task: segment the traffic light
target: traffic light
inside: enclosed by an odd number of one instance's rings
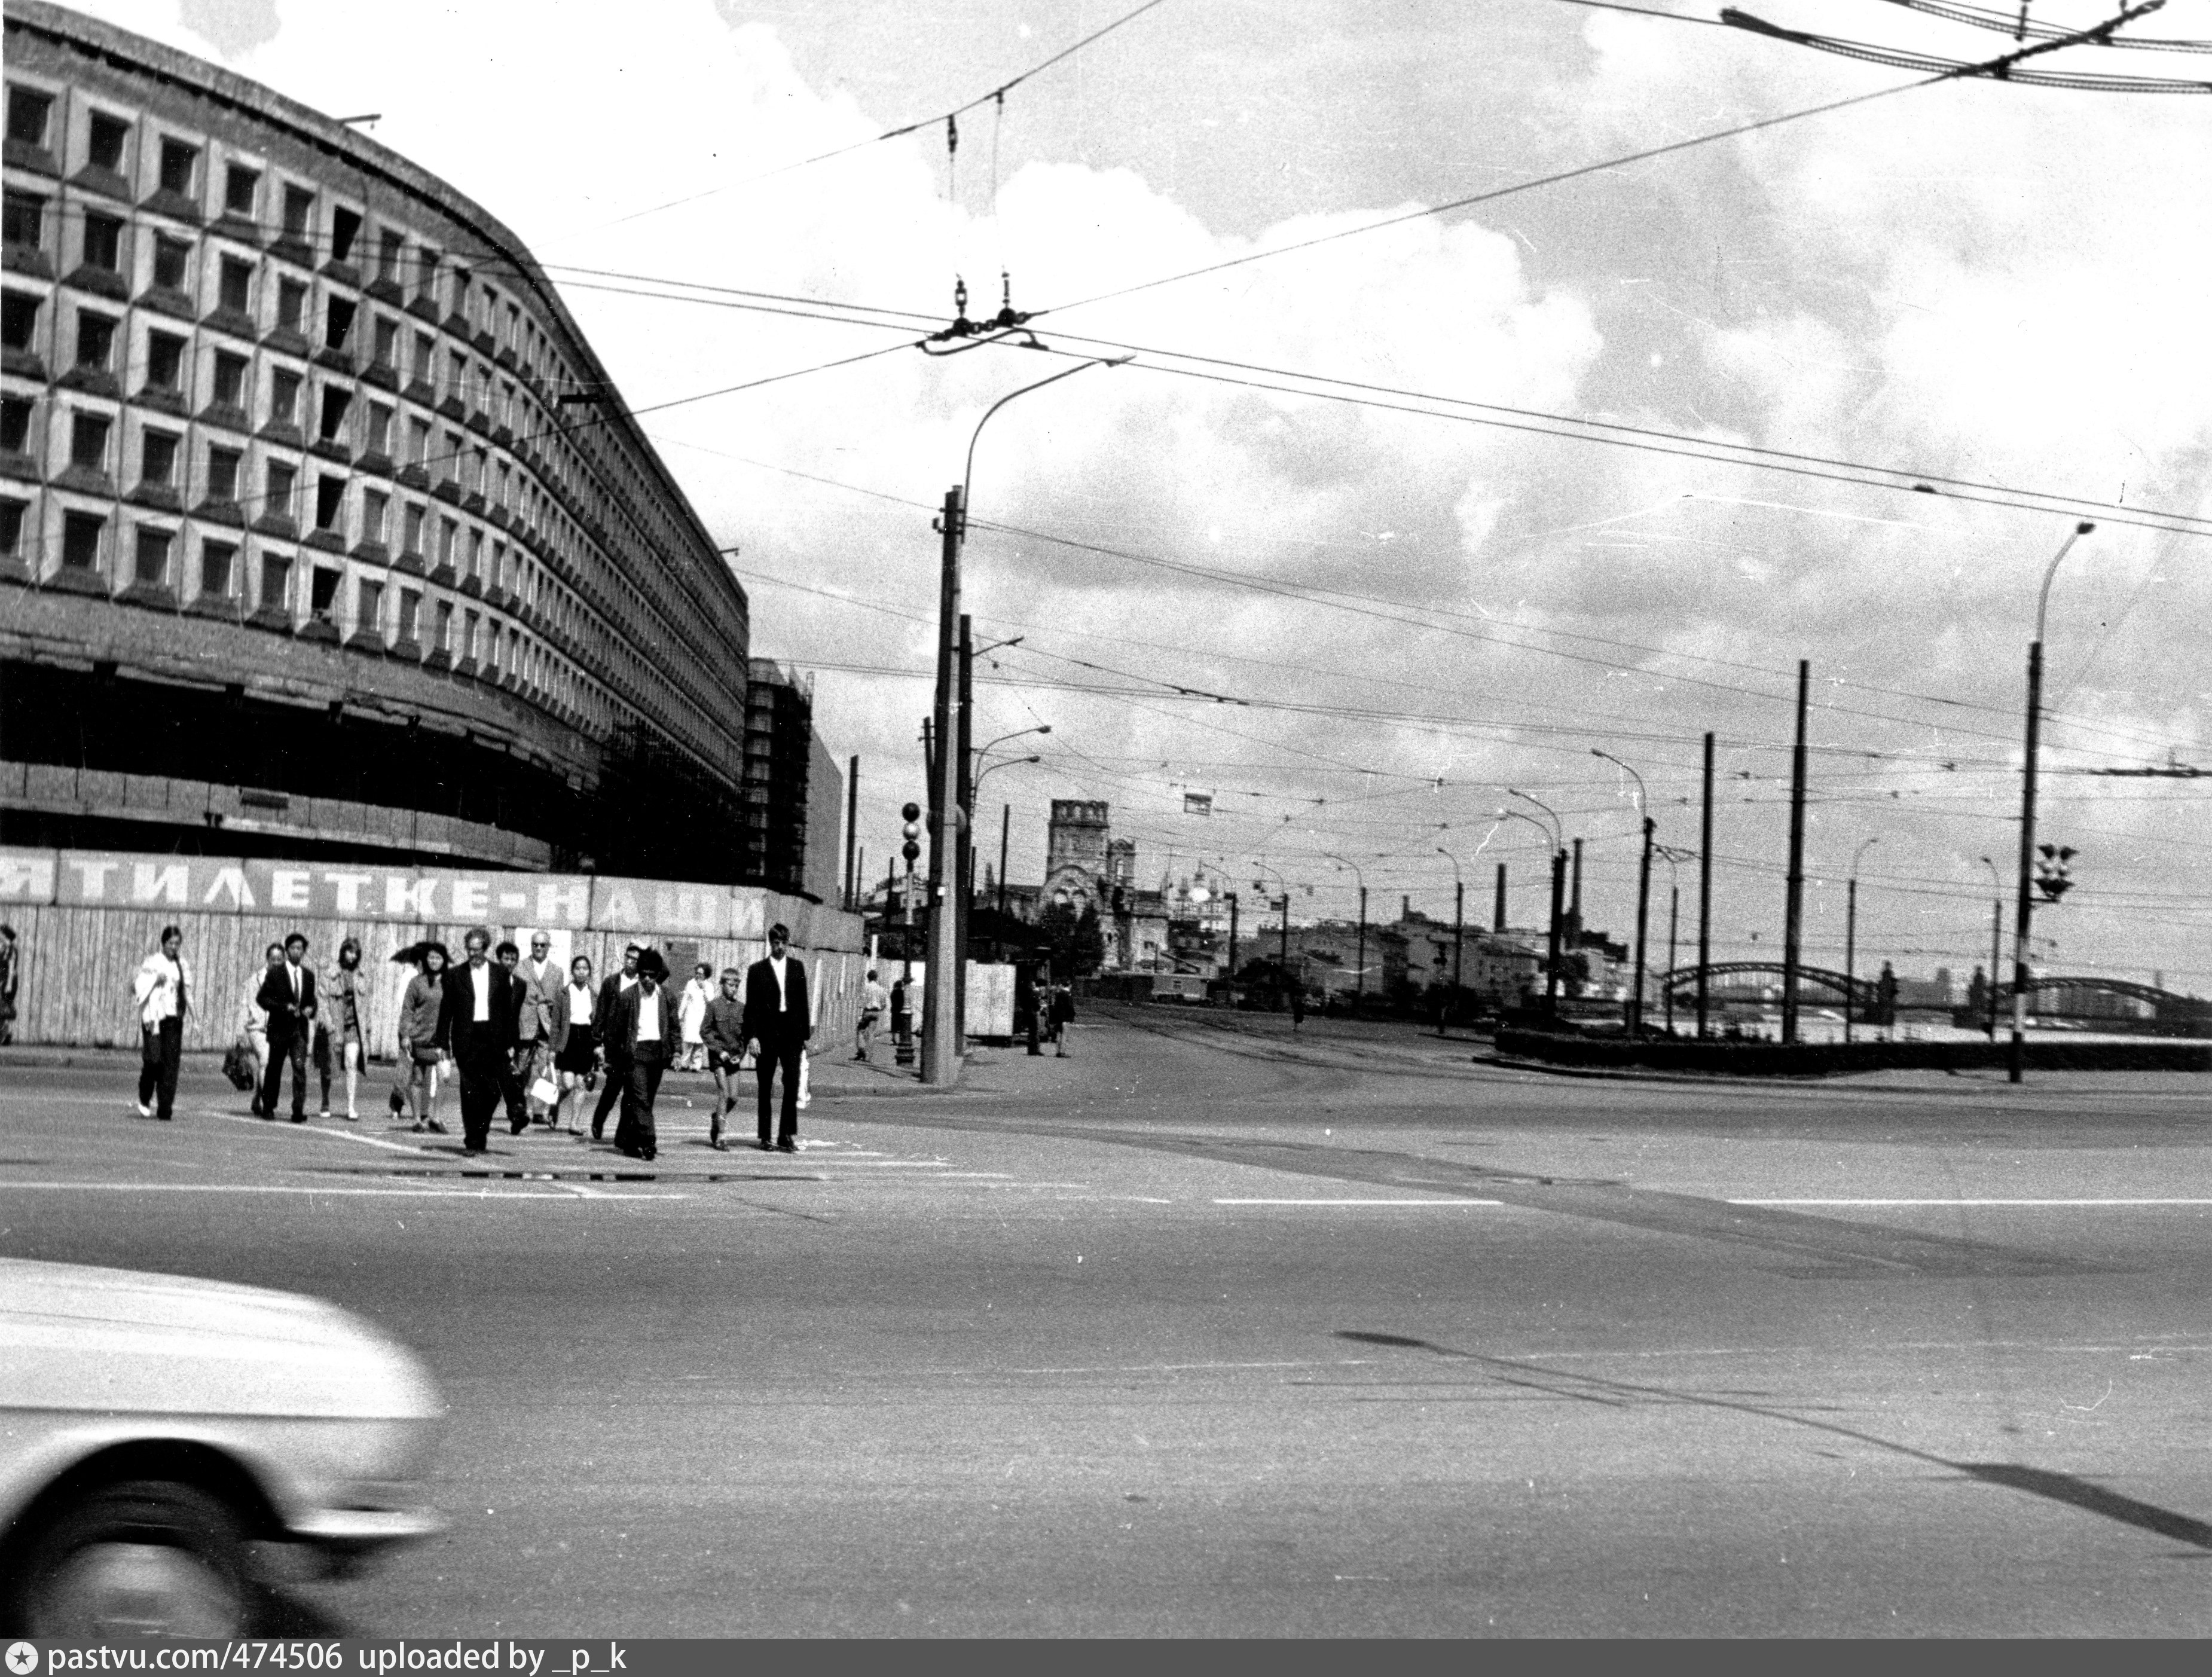
[[[922,812],[918,804],[910,801],[902,805],[902,815],[903,822],[902,855],[910,866],[921,856],[921,840],[922,829],[920,822]]]
[[[2047,902],[2057,903],[2075,883],[2070,877],[2069,860],[2077,853],[2074,848],[2045,842],[2038,846],[2039,860],[2037,864],[2035,884]]]

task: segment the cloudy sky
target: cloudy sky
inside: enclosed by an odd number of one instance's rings
[[[1036,877],[1049,798],[1106,799],[1147,883],[1202,868],[1249,893],[1264,862],[1299,889],[1298,913],[1351,913],[1361,873],[1383,919],[1401,897],[1448,915],[1455,860],[1480,917],[1506,861],[1516,924],[1539,921],[1544,835],[1495,814],[1518,787],[1585,839],[1587,918],[1619,933],[1633,922],[1636,791],[1599,748],[1641,771],[1663,844],[1694,847],[1701,735],[1718,735],[1715,943],[1729,957],[1779,950],[1796,667],[1812,671],[1807,959],[1841,964],[1845,878],[1860,851],[1860,958],[1918,975],[1988,957],[1991,856],[2009,878],[2016,848],[2024,662],[2043,571],[2079,518],[2095,519],[2051,590],[2042,834],[2077,848],[2079,890],[2039,921],[2039,963],[2212,987],[2212,781],[2095,772],[2212,763],[2212,326],[2203,306],[2212,228],[2212,99],[1944,82],[1722,27],[1707,5],[1656,0],[1654,17],[1552,0],[1169,0],[962,118],[951,159],[941,118],[1130,10],[1137,0],[114,0],[87,9],[202,53],[331,113],[382,112],[373,135],[472,195],[532,244],[618,380],[643,419],[717,538],[740,544],[756,651],[817,671],[817,721],[832,751],[861,757],[861,842],[878,872],[919,780],[939,550],[929,524],[986,406],[1051,370],[1135,352],[1010,405],[977,447],[965,598],[988,641],[978,740],[1048,721],[981,790],[986,854],[1013,806],[1012,878]],[[1960,60],[2008,51],[2011,37],[1873,0],[1750,0],[1767,21]],[[1002,268],[1052,354],[998,347],[938,361],[907,347],[965,276],[975,312],[996,307]],[[2079,47],[2034,61],[2061,71],[2212,80],[2212,55]],[[1892,88],[1886,96],[1663,155],[1532,184],[1679,141]],[[2172,0],[2131,33],[2212,41],[2212,0]],[[2109,14],[2092,0],[2036,0],[2035,23],[2082,27]],[[701,401],[682,399],[878,350],[872,358]],[[804,319],[738,292],[817,301]],[[1148,284],[1328,234],[1307,248]]]

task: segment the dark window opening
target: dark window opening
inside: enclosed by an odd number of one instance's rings
[[[212,447],[209,453],[208,479],[208,499],[214,502],[228,503],[236,501],[243,458],[240,451]]]
[[[334,207],[332,211],[331,257],[333,261],[343,263],[349,261],[350,251],[362,225],[362,217],[358,212],[342,207]]]
[[[270,423],[292,424],[296,422],[297,398],[302,381],[300,374],[281,368],[271,370],[270,410]]]
[[[234,163],[227,167],[225,187],[225,209],[227,213],[251,219],[254,213],[260,173],[258,170]]]
[[[310,611],[314,618],[329,622],[343,574],[334,568],[316,567],[311,575]]]
[[[386,518],[389,502],[388,496],[376,490],[366,490],[364,495],[362,526],[363,541],[381,543],[384,538]]]
[[[361,633],[380,635],[383,585],[371,579],[362,578],[357,586],[356,607],[356,627]]]
[[[231,592],[234,562],[237,550],[235,544],[210,540],[203,543],[200,573],[200,592],[204,595],[227,597]]]
[[[164,138],[160,148],[159,179],[161,190],[188,197],[191,195],[193,173],[198,154],[198,148],[178,140]]]
[[[312,190],[288,183],[283,190],[283,230],[288,235],[302,238],[307,234],[316,194]]]
[[[283,610],[289,608],[289,581],[291,562],[287,556],[264,554],[261,572],[260,605],[263,610]]]
[[[392,409],[373,404],[369,409],[366,448],[368,453],[380,455],[387,454],[390,447]]]
[[[164,586],[167,579],[170,551],[173,538],[173,532],[141,526],[137,532],[135,562],[135,580],[139,584],[152,586]]]
[[[387,280],[394,279],[404,247],[404,234],[398,229],[386,228],[380,230],[377,270],[380,277]]]
[[[398,635],[400,641],[412,642],[416,639],[421,598],[420,593],[404,591],[400,598]]]
[[[307,296],[307,289],[304,283],[290,279],[280,279],[276,322],[280,328],[297,331],[301,329]]]
[[[214,359],[214,402],[216,405],[231,409],[242,409],[244,398],[243,387],[248,364],[244,357],[232,353],[218,351]]]
[[[123,224],[120,220],[102,215],[88,214],[84,220],[82,245],[83,260],[86,265],[112,272],[120,270],[120,246]]]
[[[46,199],[40,196],[8,190],[4,195],[4,243],[36,251],[43,249],[43,226]]]
[[[154,283],[157,287],[174,290],[184,290],[188,285],[191,245],[186,241],[156,234],[154,266]]]
[[[108,433],[113,427],[99,414],[77,414],[69,426],[69,465],[92,471],[106,471],[108,467]]]
[[[426,246],[421,250],[418,260],[418,292],[427,298],[434,294],[441,260],[438,252]]]
[[[326,347],[333,350],[343,350],[355,320],[357,306],[354,301],[333,295],[329,300],[326,311]]]
[[[324,388],[319,428],[319,439],[325,442],[335,442],[341,439],[351,398],[350,392],[333,386]]]
[[[0,300],[0,339],[8,349],[32,350],[36,334],[39,312],[43,300],[35,295],[8,291]]]
[[[81,368],[94,371],[106,371],[112,349],[117,324],[115,319],[81,310],[79,314],[76,365]]]
[[[17,398],[0,398],[0,453],[20,455],[28,452],[30,424],[33,405],[29,399]]]
[[[285,463],[271,461],[267,467],[264,511],[270,515],[289,518],[292,513],[293,491],[296,476],[296,469]]]
[[[121,172],[131,126],[125,120],[95,112],[91,117],[88,160],[94,167],[115,172]]]
[[[167,487],[172,485],[180,440],[176,434],[150,430],[144,434],[142,445],[142,481],[147,484]]]
[[[421,506],[410,504],[405,510],[404,544],[404,553],[419,558],[422,556],[422,541],[426,522],[425,509]]]
[[[316,526],[319,530],[331,531],[336,529],[343,509],[346,481],[341,477],[322,474],[317,482]]]
[[[226,256],[222,260],[219,282],[219,305],[222,310],[250,313],[252,266],[245,260]]]
[[[373,359],[374,366],[388,369],[394,368],[398,328],[398,323],[387,318],[379,317],[374,324]]]
[[[65,568],[94,572],[99,568],[100,540],[106,520],[94,514],[70,511],[64,515],[62,563]]]
[[[0,556],[14,558],[20,557],[24,517],[28,503],[13,500],[0,500]]]
[[[149,334],[147,384],[150,387],[174,392],[179,390],[186,340],[179,337],[154,331]]]
[[[26,88],[10,87],[8,90],[6,136],[9,140],[41,149],[46,148],[48,121],[53,101],[51,95]]]

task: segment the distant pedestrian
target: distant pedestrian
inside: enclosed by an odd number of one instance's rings
[[[855,1030],[856,1060],[869,1060],[873,1034],[881,1023],[890,1006],[890,996],[879,981],[878,973],[872,969],[866,974],[862,992],[860,1010]]]
[[[910,1042],[912,1018],[910,1008],[910,980],[903,974],[891,985],[890,993],[891,1029],[894,1042],[902,1046]]]
[[[551,1006],[549,1034],[554,1074],[559,1091],[548,1113],[548,1123],[556,1129],[560,1127],[562,1109],[570,1094],[587,1087],[594,1069],[599,1042],[592,983],[593,968],[590,957],[580,955],[571,961],[569,981],[556,993]],[[580,1134],[580,1127],[572,1117],[568,1126],[569,1134]]]
[[[526,1106],[533,1116],[552,1126],[551,1104],[532,1092],[541,1080],[557,1082],[554,1062],[556,1052],[550,1039],[553,1004],[565,987],[566,975],[550,956],[550,935],[542,931],[532,933],[530,952],[517,969],[526,995],[518,1016],[517,1078],[524,1089]]]
[[[621,994],[606,1027],[608,1041],[623,1042],[627,1071],[615,1139],[616,1151],[628,1157],[648,1162],[658,1155],[654,1105],[664,1072],[675,1058],[678,1040],[675,1006],[665,985],[669,971],[657,951],[648,948],[640,954],[635,986]]]
[[[182,931],[176,925],[163,927],[158,950],[146,957],[134,980],[133,991],[142,1030],[142,1065],[137,1105],[138,1115],[171,1121],[180,1058],[182,1029],[188,1007],[189,969],[181,955]]]
[[[755,1055],[757,1085],[757,1145],[763,1151],[771,1148],[772,1084],[779,1068],[783,1077],[781,1117],[773,1146],[784,1151],[796,1151],[797,1104],[800,1066],[812,1028],[805,965],[787,957],[788,928],[779,922],[769,929],[769,955],[752,965],[745,977],[744,1027],[749,1052]]]
[[[501,940],[495,951],[498,964],[509,976],[508,1001],[512,1016],[506,1026],[511,1045],[501,1086],[512,1133],[520,1135],[530,1122],[526,1080],[534,1061],[538,1027],[535,1000],[520,969],[520,950],[512,940]]]
[[[315,974],[307,964],[308,939],[296,931],[284,939],[283,963],[265,972],[256,999],[268,1015],[268,1064],[261,1091],[261,1118],[274,1120],[286,1063],[292,1068],[292,1122],[305,1123],[308,1051],[319,1007]]]
[[[605,1066],[604,1080],[591,1123],[591,1140],[601,1140],[606,1119],[622,1098],[628,1084],[629,1071],[627,1040],[612,1027],[612,1016],[618,1005],[638,985],[642,945],[634,943],[626,945],[621,972],[610,975],[601,986],[597,1006]]]
[[[704,1068],[707,1063],[702,1030],[708,1009],[717,992],[711,964],[703,962],[697,963],[681,995],[678,1012],[683,1051],[682,1070],[696,1072]]]
[[[17,1000],[19,977],[19,950],[16,933],[11,925],[0,923],[0,1046],[12,1043],[14,1023],[17,1016]]]
[[[1289,1004],[1294,1033],[1302,1026],[1306,1012],[1305,1004],[1302,985],[1293,985],[1290,989]]]
[[[484,928],[472,928],[465,936],[465,961],[445,974],[439,1030],[456,1066],[459,1083],[465,1155],[479,1157],[487,1151],[490,1122],[509,1074],[514,1016],[513,974],[489,960],[491,936]]]
[[[720,993],[708,1003],[701,1030],[702,1041],[716,1087],[716,1105],[710,1122],[709,1145],[723,1151],[725,1121],[739,1099],[738,1078],[744,1065],[745,1035],[740,991],[742,974],[732,966],[720,974]]]
[[[1075,1012],[1071,985],[1061,985],[1054,988],[1050,1003],[1049,1016],[1052,1039],[1054,1042],[1056,1057],[1068,1057],[1067,1030],[1074,1020]]]
[[[347,1121],[358,1121],[357,1093],[364,1049],[367,986],[360,969],[362,951],[358,939],[349,937],[341,943],[336,963],[325,973],[319,1035],[326,1042],[326,1051],[319,1060],[322,1118],[331,1118],[330,1095],[334,1070],[343,1072]]]
[[[240,1030],[252,1063],[254,1082],[250,1109],[255,1117],[264,1115],[261,1091],[268,1076],[270,1061],[269,1034],[270,1012],[260,1001],[261,988],[271,974],[284,966],[283,945],[273,941],[264,948],[264,969],[247,979],[244,992]]]
[[[445,1127],[436,1116],[437,1072],[445,1045],[441,1029],[443,1003],[443,979],[450,958],[444,944],[433,940],[415,946],[418,969],[404,990],[398,1026],[398,1050],[414,1116],[413,1131],[445,1133]]]

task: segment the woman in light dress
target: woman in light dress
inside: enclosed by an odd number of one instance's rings
[[[683,1053],[681,1069],[694,1072],[705,1068],[706,1048],[702,1033],[710,1004],[717,994],[710,963],[698,963],[679,1000],[678,1013]]]
[[[571,1092],[584,1089],[594,1069],[600,1031],[594,1016],[596,999],[592,987],[593,964],[588,957],[579,955],[570,963],[570,980],[551,1003],[549,1035],[558,1092],[548,1112],[547,1121],[556,1131],[561,1127],[562,1109]],[[581,1130],[572,1116],[568,1127],[570,1134],[580,1134]]]
[[[284,965],[283,945],[271,942],[264,951],[264,970],[248,976],[244,991],[240,1030],[254,1064],[255,1081],[251,1109],[254,1116],[261,1115],[260,1090],[265,1082],[270,1055],[268,1033],[269,1012],[258,1005],[258,993],[270,970]]]

